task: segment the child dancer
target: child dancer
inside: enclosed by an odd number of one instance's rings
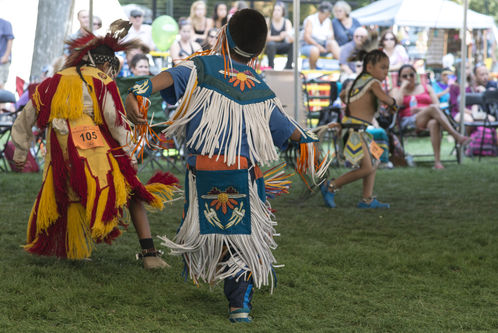
[[[134,156],[130,155],[131,147],[127,145],[130,135],[129,129],[123,120],[124,108],[116,85],[113,79],[119,68],[119,61],[114,52],[130,47],[133,43],[120,44],[119,40],[125,35],[131,25],[127,20],[113,23],[111,32],[104,37],[98,37],[88,32],[85,36],[69,42],[70,53],[64,69],[41,83],[13,125],[12,137],[16,147],[14,159],[18,168],[23,168],[32,138],[32,128],[35,122],[40,129],[47,129],[47,152],[44,165],[43,182],[29,219],[25,249],[30,253],[72,259],[82,259],[90,257],[94,244],[103,241],[109,243],[121,234],[119,227],[122,223],[124,209],[128,208],[142,248],[141,256],[145,269],[162,268],[167,265],[159,256],[154,246],[143,202],[157,208],[163,208],[163,196],[171,197],[174,186],[166,185],[179,183],[173,176],[163,174],[151,180],[151,184],[144,186],[136,176]]]
[[[267,35],[267,26],[264,18],[257,10],[245,9],[235,13],[229,22],[221,31],[215,49],[202,56],[196,56],[154,77],[150,80],[137,83],[132,89],[126,100],[127,115],[135,122],[140,123],[146,121],[138,112],[137,97],[148,96],[158,90],[168,103],[175,104],[178,99],[183,98],[170,125],[164,133],[168,136],[185,136],[188,151],[186,181],[186,201],[183,214],[183,220],[174,242],[163,236],[164,245],[172,249],[173,254],[182,255],[189,275],[196,283],[200,280],[211,283],[224,281],[224,291],[229,303],[229,319],[233,322],[249,322],[253,289],[272,283],[273,266],[276,261],[271,251],[277,246],[273,238],[276,224],[267,202],[262,174],[259,166],[277,160],[278,156],[275,146],[282,148],[286,147],[288,140],[301,140],[307,148],[311,148],[306,142],[317,141],[306,133],[292,120],[286,116],[279,100],[258,74],[247,64],[256,58],[264,47]]]
[[[331,208],[337,207],[334,200],[336,192],[343,186],[359,179],[363,179],[363,199],[358,203],[357,208],[389,208],[389,204],[379,202],[373,195],[373,190],[376,170],[379,158],[383,151],[366,131],[367,126],[371,125],[379,101],[389,106],[394,112],[397,108],[395,99],[387,95],[381,87],[381,82],[387,76],[389,67],[389,58],[382,50],[374,50],[369,52],[361,51],[359,57],[363,57],[363,70],[353,82],[346,94],[346,105],[345,116],[341,123],[342,128],[346,129],[348,137],[344,150],[345,158],[356,168],[336,179],[325,182],[321,187],[321,191],[327,206]]]

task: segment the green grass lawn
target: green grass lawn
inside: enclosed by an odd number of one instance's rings
[[[305,200],[300,197],[305,188],[295,176],[291,194],[277,198],[271,204],[277,211],[278,248],[275,255],[284,268],[278,269],[278,285],[272,296],[266,288],[255,291],[254,298],[254,323],[234,325],[227,321],[227,305],[221,285],[196,287],[181,276],[183,265],[179,257],[165,256],[172,268],[161,271],[145,271],[133,257],[140,247],[132,225],[112,246],[98,245],[90,261],[77,262],[32,256],[22,250],[28,216],[41,182],[41,174],[0,174],[0,332],[234,332],[435,332],[498,332],[498,326],[498,190],[496,185],[498,158],[487,158],[480,161],[467,159],[460,165],[448,163],[445,171],[436,171],[427,166],[378,171],[376,191],[380,200],[391,203],[391,210],[363,211],[354,208],[361,195],[361,182],[346,186],[337,196],[338,209],[326,209],[319,194]],[[182,203],[174,202],[163,212],[149,214],[153,233],[173,236],[179,223]],[[430,151],[428,140],[414,141],[413,150],[419,145]],[[331,173],[336,176],[347,169],[334,169]],[[147,170],[142,176],[145,180],[152,172]]]

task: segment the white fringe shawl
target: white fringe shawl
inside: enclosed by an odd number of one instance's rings
[[[254,284],[258,289],[263,285],[271,284],[271,290],[273,290],[272,268],[276,262],[272,252],[277,246],[272,236],[277,236],[274,227],[277,223],[272,220],[269,204],[260,200],[257,189],[257,184],[252,182],[249,175],[250,208],[251,212],[251,235],[200,234],[199,214],[195,175],[189,173],[188,181],[189,191],[189,205],[187,214],[183,223],[173,241],[169,240],[166,236],[158,236],[162,241],[161,245],[171,248],[171,255],[183,255],[189,272],[189,277],[197,283],[199,279],[209,283],[215,283],[221,281],[227,277],[247,278],[250,271],[254,280]],[[222,263],[224,246],[230,250],[230,258]]]
[[[259,103],[247,104],[240,104],[213,90],[197,86],[197,74],[193,61],[187,61],[181,65],[191,68],[191,72],[184,96],[178,108],[179,112],[185,112],[162,132],[168,137],[183,137],[185,133],[185,127],[199,112],[203,112],[201,122],[190,139],[186,143],[187,147],[198,150],[202,146],[201,154],[212,158],[216,150],[219,157],[224,149],[224,162],[229,166],[237,163],[240,168],[240,156],[242,144],[242,127],[245,123],[245,133],[249,149],[249,159],[252,164],[264,165],[279,159],[268,124],[272,113],[276,107],[304,134],[304,132],[296,122],[285,113],[280,101],[276,97]],[[220,140],[227,132],[230,140]]]

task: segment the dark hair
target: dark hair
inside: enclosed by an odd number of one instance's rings
[[[181,30],[184,26],[188,26],[188,25],[193,27],[193,24],[187,19],[182,19],[178,21],[179,30]]]
[[[146,55],[144,54],[138,54],[134,55],[130,63],[130,68],[136,68],[138,62],[142,60],[146,60],[148,63],[148,59]]]
[[[242,50],[255,56],[260,54],[265,47],[268,29],[265,19],[262,14],[255,10],[246,8],[248,9],[243,9],[234,13],[228,23],[228,28],[235,44]],[[252,59],[237,54],[237,57],[246,62],[250,61]],[[231,49],[229,54],[233,55],[234,53],[233,49]]]
[[[219,18],[217,11],[218,11],[219,6],[224,5],[227,9],[227,15],[222,19],[221,26],[225,25],[227,22],[228,11],[228,7],[225,3],[219,2],[214,5],[214,13],[212,18],[215,23]]]
[[[397,86],[399,87],[401,84],[401,79],[400,81],[401,73],[402,71],[407,68],[411,69],[415,74],[417,73],[416,69],[410,64],[405,64],[401,66],[398,71],[398,75]]]
[[[119,69],[119,61],[114,52],[109,46],[102,44],[90,50],[90,54],[95,64],[95,65],[102,64],[108,62],[115,70]],[[76,66],[76,70],[78,74],[88,88],[91,89],[91,88],[86,81],[82,75],[81,71],[81,67],[90,64],[90,60],[83,60]]]
[[[346,108],[345,112],[347,116],[350,116],[349,108],[348,107],[353,89],[352,89],[360,77],[365,73],[367,73],[367,64],[375,65],[383,59],[390,59],[384,51],[377,49],[375,49],[369,52],[362,50],[358,53],[358,59],[363,61],[363,66],[362,70],[355,79],[351,85],[347,97]]]
[[[396,36],[391,29],[387,29],[389,30],[385,30],[381,35],[379,42],[379,46],[382,47],[383,47],[383,43],[385,39],[387,34],[391,34],[392,35],[394,39],[395,44],[396,46],[399,42]]]
[[[219,29],[215,27],[212,28],[210,28],[207,33],[206,38],[201,45],[203,50],[206,50],[211,49],[211,46],[209,42],[209,38],[214,32],[214,35],[215,41],[217,37],[219,32]]]
[[[286,15],[286,11],[287,13],[286,6],[282,1],[276,1],[273,7],[272,14],[271,18],[273,15],[273,14],[275,7],[279,6],[281,7],[283,12],[282,15],[285,19]]]
[[[327,12],[332,13],[333,9],[333,7],[330,2],[325,1],[321,3],[320,4],[318,7],[318,11],[323,13],[324,12],[329,11]]]

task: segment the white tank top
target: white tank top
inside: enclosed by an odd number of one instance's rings
[[[313,39],[323,41],[330,39],[332,35],[332,30],[331,32],[332,27],[330,18],[328,16],[321,24],[318,17],[318,13],[315,13],[307,18],[307,20],[311,20],[312,27],[312,31],[311,36]]]

